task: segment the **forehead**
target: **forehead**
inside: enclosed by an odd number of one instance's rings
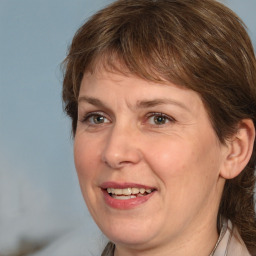
[[[119,54],[115,52],[107,51],[101,53],[94,57],[90,63],[88,63],[87,67],[84,71],[85,75],[89,73],[94,74],[96,76],[107,73],[112,74],[110,73],[126,76],[135,76],[142,79],[154,82],[163,83],[168,82],[161,73],[155,69],[153,65],[149,62],[142,61],[135,57],[132,58],[132,63],[127,64],[126,57]],[[176,84],[180,84],[178,81]]]
[[[204,108],[201,98],[196,92],[184,87],[172,83],[167,81],[154,82],[143,79],[130,73],[122,74],[104,69],[97,69],[93,72],[86,72],[83,77],[80,91],[79,98],[91,98],[95,103],[95,99],[112,104],[120,104],[125,102],[127,106],[139,107],[138,106],[145,108],[159,105],[170,104],[177,107],[181,107],[190,111],[197,112],[199,108]]]

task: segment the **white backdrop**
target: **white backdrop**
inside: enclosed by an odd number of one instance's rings
[[[61,85],[62,75],[60,71],[60,63],[65,57],[66,51],[76,30],[85,20],[89,16],[97,10],[112,1],[109,0],[0,0],[0,255],[18,255],[18,251],[31,249],[34,245],[38,246],[49,245],[49,247],[36,256],[71,256],[86,255],[91,252],[97,255],[103,243],[100,233],[92,222],[81,197],[79,188],[73,165],[72,148],[69,119],[62,113],[61,92]],[[253,41],[256,46],[256,0],[227,0],[223,1],[232,8],[246,23]]]

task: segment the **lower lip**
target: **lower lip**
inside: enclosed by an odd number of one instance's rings
[[[126,210],[134,208],[146,202],[153,196],[154,192],[154,191],[147,195],[139,197],[128,199],[123,200],[119,199],[116,199],[110,196],[106,190],[102,190],[103,192],[104,198],[107,205],[113,208],[124,210]]]

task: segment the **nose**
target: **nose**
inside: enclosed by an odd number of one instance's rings
[[[136,135],[136,131],[134,131],[130,128],[126,127],[122,127],[114,126],[108,134],[106,141],[105,147],[103,149],[101,158],[104,163],[109,167],[113,169],[120,169],[126,166],[136,164],[140,162],[142,158],[142,153],[138,145],[138,138]]]

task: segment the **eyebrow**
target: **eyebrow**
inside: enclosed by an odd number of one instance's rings
[[[78,98],[78,103],[82,102],[86,102],[92,105],[102,108],[107,108],[107,106],[100,100],[96,98],[84,96],[82,96]]]
[[[138,109],[139,108],[147,108],[154,107],[160,105],[168,104],[175,105],[179,107],[183,108],[187,110],[189,110],[189,109],[186,105],[181,102],[166,98],[160,98],[162,99],[146,100],[138,101],[136,105]]]
[[[157,106],[167,104],[175,105],[189,111],[189,110],[188,106],[187,106],[181,102],[166,98],[159,98],[161,99],[145,100],[137,101],[136,103],[136,107],[134,108],[141,109],[148,108]],[[98,99],[93,97],[82,96],[78,98],[78,103],[82,102],[86,102],[92,105],[96,106],[100,108],[108,108],[108,106],[104,104],[101,100]]]

